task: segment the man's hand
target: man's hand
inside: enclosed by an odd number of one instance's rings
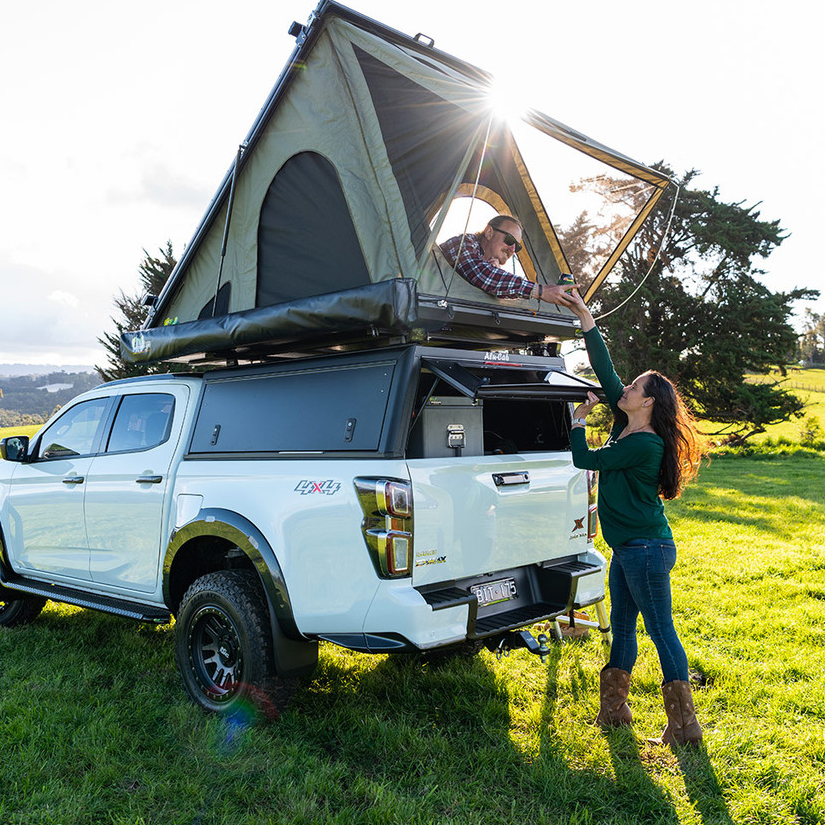
[[[570,308],[574,306],[574,301],[569,291],[579,288],[575,282],[570,284],[554,285],[542,285],[540,292],[540,300],[551,303]]]

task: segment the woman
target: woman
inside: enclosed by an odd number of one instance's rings
[[[659,742],[673,746],[701,743],[702,731],[696,717],[689,683],[687,658],[675,629],[671,609],[670,571],[676,560],[676,549],[661,499],[678,498],[684,485],[696,475],[704,449],[691,417],[670,380],[655,371],[646,372],[625,387],[619,379],[595,322],[579,294],[573,291],[573,310],[580,318],[590,361],[614,414],[614,426],[604,447],[588,450],[585,434],[585,418],[599,401],[593,393],[575,409],[570,443],[576,467],[599,471],[599,514],[603,536],[613,553],[609,573],[613,638],[609,662],[600,675],[600,710],[597,722],[605,727],[629,724],[633,718],[627,703],[631,672],[637,657],[636,621],[640,612],[657,650],[663,673],[663,696],[668,722]]]

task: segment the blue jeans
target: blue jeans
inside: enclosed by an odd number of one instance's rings
[[[613,639],[608,667],[619,668],[631,672],[637,658],[637,620],[640,612],[647,632],[657,648],[665,683],[675,680],[688,680],[688,666],[686,654],[675,630],[672,615],[670,572],[676,562],[676,545],[670,539],[636,539],[614,548],[609,570],[609,587],[611,599],[611,620]]]

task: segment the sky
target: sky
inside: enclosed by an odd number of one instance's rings
[[[15,4],[5,11],[0,66],[0,363],[103,365],[106,357],[96,338],[113,329],[114,296],[139,292],[138,267],[146,251],[155,254],[169,239],[180,256],[295,45],[287,31],[293,19],[305,24],[316,0],[232,0],[148,0],[131,6],[100,0],[42,1],[35,4]],[[758,206],[762,220],[778,220],[790,235],[762,266],[766,285],[775,292],[805,286],[825,291],[825,274],[818,254],[825,221],[822,193],[825,175],[818,157],[825,138],[820,27],[816,5],[802,0],[769,3],[758,0],[695,0],[691,3],[526,0],[458,2],[447,0],[352,0],[349,7],[412,36],[420,32],[434,39],[436,47],[493,73],[535,108],[648,165],[664,158],[676,172],[700,170],[694,186],[719,190],[722,200]],[[825,313],[825,298],[797,305],[798,324],[806,308]]]

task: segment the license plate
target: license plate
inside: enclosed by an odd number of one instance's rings
[[[517,597],[517,589],[515,580],[511,578],[506,579],[484,584],[472,585],[469,590],[477,596],[479,606],[481,607],[507,601]]]

